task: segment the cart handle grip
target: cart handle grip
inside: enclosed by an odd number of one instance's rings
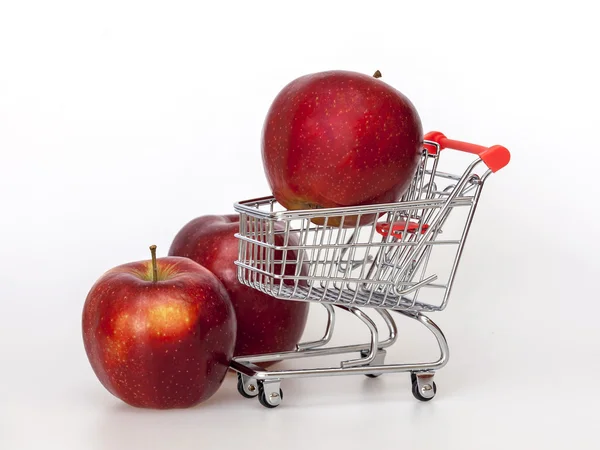
[[[492,172],[496,172],[506,166],[510,160],[510,151],[501,145],[494,145],[490,147],[449,139],[441,132],[433,131],[425,134],[424,139],[435,142],[440,146],[440,150],[447,148],[466,152],[478,155],[481,159]],[[426,145],[427,149],[430,153],[435,153],[436,149]]]

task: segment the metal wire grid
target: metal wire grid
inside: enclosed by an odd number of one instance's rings
[[[349,306],[362,306],[402,310],[436,311],[445,309],[483,181],[473,170],[479,160],[471,164],[461,176],[438,171],[439,149],[435,152],[424,151],[416,173],[409,187],[399,202],[390,204],[294,211],[283,210],[272,197],[236,203],[236,209],[240,214],[238,273],[240,280],[247,285],[280,299],[321,302]],[[426,271],[434,249],[440,246],[454,247],[454,257],[448,276],[443,280]],[[442,230],[452,212],[458,208],[467,210],[458,239],[440,239]],[[419,301],[419,294],[424,289],[435,289],[441,293],[435,302]],[[367,225],[359,225],[366,214],[380,218]],[[314,225],[317,218],[323,225]],[[329,225],[337,220],[340,225]]]

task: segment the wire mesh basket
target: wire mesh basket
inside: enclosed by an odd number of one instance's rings
[[[349,306],[381,308],[399,310],[436,311],[445,309],[484,181],[490,173],[508,163],[509,152],[501,145],[488,148],[446,139],[440,132],[426,135],[421,159],[409,188],[398,202],[385,204],[293,211],[283,209],[272,196],[235,203],[235,209],[240,215],[238,276],[242,283],[280,299],[318,302]],[[461,174],[438,171],[441,152],[444,145],[480,155]],[[480,175],[475,170],[484,161],[489,168]],[[443,255],[444,265],[434,263],[438,255]]]

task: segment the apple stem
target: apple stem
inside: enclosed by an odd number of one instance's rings
[[[150,248],[152,260],[152,280],[155,284],[158,280],[158,271],[156,254],[156,250],[157,246],[156,245],[152,245],[148,248]]]
[[[376,70],[374,74],[373,75],[374,78],[381,78],[382,76],[382,72],[381,74],[380,70]]]

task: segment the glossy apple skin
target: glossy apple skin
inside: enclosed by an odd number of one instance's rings
[[[215,274],[226,288],[235,310],[237,321],[237,340],[234,356],[241,356],[293,350],[300,341],[306,325],[309,308],[309,304],[304,302],[281,300],[239,283],[237,276],[237,266],[233,263],[238,257],[239,240],[234,236],[239,230],[239,215],[208,215],[195,218],[184,226],[175,237],[168,254],[187,257],[201,264]],[[296,265],[286,264],[285,274],[294,275]],[[288,261],[297,261],[295,253],[288,250]],[[275,245],[284,245],[283,238],[276,234]],[[281,255],[275,254],[275,259],[281,259]],[[301,274],[306,274],[303,266]],[[293,246],[293,237],[289,244]]]
[[[262,132],[262,155],[265,172],[274,196],[284,207],[291,210],[375,204],[397,201],[406,190],[415,173],[422,152],[423,134],[421,121],[416,109],[407,97],[380,79],[360,73],[345,71],[326,71],[303,76],[287,84],[275,98],[266,116]],[[371,222],[375,218],[365,216],[361,223]],[[329,219],[328,224],[337,226],[340,221]],[[345,226],[353,226],[355,221],[346,220]]]
[[[84,304],[82,322],[84,346],[93,370],[106,389],[129,405],[146,408],[165,409],[190,407],[206,400],[216,392],[225,377],[233,352],[236,335],[235,313],[225,288],[213,274],[193,261],[183,258],[158,258],[159,273],[167,275],[165,279],[154,283],[146,276],[151,273],[151,261],[143,261],[125,264],[109,270],[92,287]]]

